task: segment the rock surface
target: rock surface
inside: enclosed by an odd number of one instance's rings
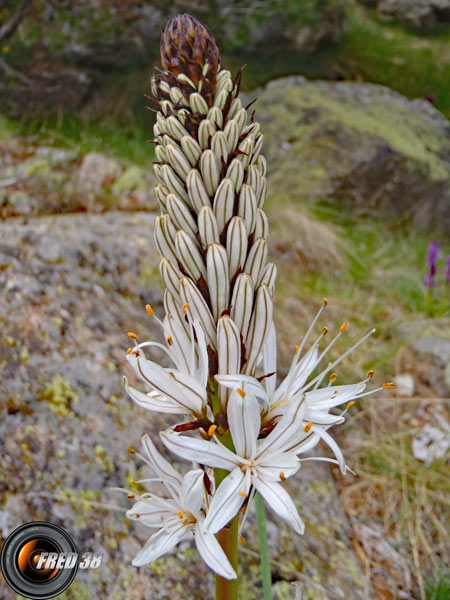
[[[441,26],[448,26],[450,23],[450,0],[364,0],[363,3],[371,7],[375,7],[382,18],[393,19],[397,20],[419,31],[426,31]]]
[[[450,122],[426,101],[416,100],[410,101],[386,87],[370,84],[346,82],[311,82],[302,77],[291,77],[273,82],[257,93],[256,117],[265,133],[265,152],[269,162],[269,168],[271,197],[279,200],[286,196],[299,203],[319,200],[353,209],[363,215],[376,215],[382,219],[406,221],[425,229],[439,228],[446,231],[450,225]]]
[[[147,530],[129,525],[122,512],[110,511],[95,503],[104,503],[124,509],[128,503],[124,495],[107,490],[145,475],[140,463],[127,453],[127,445],[137,446],[144,431],[154,435],[170,422],[135,407],[122,391],[121,378],[125,370],[126,331],[135,330],[141,338],[159,336],[142,306],[148,301],[160,314],[162,310],[157,257],[153,242],[153,215],[146,213],[110,213],[100,215],[80,214],[32,218],[27,221],[12,218],[0,224],[0,284],[4,291],[0,298],[0,395],[1,401],[0,450],[0,534],[3,538],[19,525],[30,520],[49,520],[63,525],[73,535],[80,550],[104,552],[105,560],[99,571],[80,573],[73,587],[61,597],[68,600],[143,598],[175,600],[212,600],[214,585],[211,575],[188,543],[181,547],[179,553],[136,572],[129,561],[146,540]],[[304,584],[306,599],[364,599],[365,581],[349,543],[349,526],[341,508],[327,465],[309,463],[288,486],[307,524],[306,536],[296,536],[271,513],[268,523],[276,599],[294,598],[293,580]],[[240,599],[245,600],[260,599],[255,521],[251,514],[244,534],[249,541],[241,549],[243,575]],[[15,600],[17,596],[2,586],[0,599]]]

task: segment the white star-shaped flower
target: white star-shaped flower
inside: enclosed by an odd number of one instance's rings
[[[215,492],[206,517],[205,526],[206,530],[215,533],[225,526],[237,513],[252,489],[259,491],[266,501],[276,513],[287,521],[299,533],[303,533],[304,525],[291,498],[280,484],[297,471],[300,465],[294,451],[290,450],[305,435],[300,425],[303,419],[303,406],[290,407],[281,418],[271,433],[263,439],[258,440],[261,424],[259,403],[255,397],[241,389],[234,390],[229,398],[227,411],[228,423],[235,449],[234,453],[219,442],[215,435],[211,441],[179,435],[169,430],[160,434],[167,448],[183,458],[213,467],[226,469],[231,473],[224,479]]]
[[[157,475],[157,479],[163,483],[171,498],[162,498],[151,493],[141,495],[130,510],[126,512],[128,518],[144,523],[147,527],[159,528],[150,538],[131,563],[137,567],[150,563],[170,551],[181,541],[194,537],[200,556],[211,569],[226,579],[236,579],[236,574],[215,537],[212,533],[205,530],[205,517],[208,500],[208,495],[204,482],[205,471],[201,469],[190,470],[182,477],[157,450],[147,434],[142,439],[144,453],[143,457]]]

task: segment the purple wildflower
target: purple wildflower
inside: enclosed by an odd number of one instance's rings
[[[434,241],[429,244],[427,253],[426,262],[429,268],[429,271],[425,277],[424,284],[427,289],[430,289],[436,286],[437,283],[434,279],[436,272],[436,265],[440,247],[439,242]]]

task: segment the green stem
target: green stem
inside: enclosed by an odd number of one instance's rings
[[[271,570],[269,560],[266,525],[266,519],[264,501],[258,491],[255,496],[255,501],[257,521],[259,542],[261,571],[263,590],[263,596],[264,600],[272,600],[272,593],[271,589],[272,587]]]
[[[237,574],[238,556],[238,515],[236,515],[227,527],[221,530],[216,536],[230,563]],[[237,579],[232,580],[228,580],[216,575],[216,600],[238,600],[238,590]],[[215,469],[215,476],[216,488],[230,472],[221,469]]]
[[[217,533],[217,538],[223,550],[235,572],[237,573],[238,559],[238,530],[239,518],[237,514],[227,526]],[[216,575],[216,600],[238,600],[238,579],[229,580]],[[218,393],[218,386],[216,382],[211,382],[211,386],[213,390],[212,399],[211,397],[214,415],[215,415],[221,410]],[[223,469],[215,469],[215,485],[217,489],[220,484],[230,473]],[[229,430],[225,435],[221,436],[221,440],[224,445],[234,452],[234,445]]]

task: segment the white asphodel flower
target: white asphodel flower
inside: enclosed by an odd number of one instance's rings
[[[149,527],[158,529],[150,538],[131,563],[137,567],[142,566],[151,562],[174,549],[177,544],[184,540],[194,538],[200,556],[211,569],[226,579],[236,579],[236,574],[214,535],[206,531],[204,525],[208,502],[208,493],[204,484],[205,471],[201,469],[192,470],[181,476],[157,450],[149,436],[145,435],[142,439],[144,454],[143,459],[151,466],[157,477],[139,482],[158,481],[163,482],[171,498],[163,498],[151,493],[146,493],[140,496],[129,494],[137,499],[133,506],[126,514],[127,518],[140,522]]]
[[[306,342],[323,309],[327,304],[326,299],[303,339],[301,345],[296,347],[295,353],[288,372],[283,381],[276,388],[276,333],[273,325],[265,343],[262,356],[264,378],[261,383],[257,378],[241,374],[229,375],[216,375],[217,381],[224,387],[236,389],[245,385],[261,403],[263,430],[272,426],[292,407],[303,406],[303,422],[299,424],[305,435],[301,443],[297,443],[295,449],[297,454],[304,453],[313,448],[322,439],[332,450],[341,469],[345,474],[346,466],[342,454],[333,438],[325,431],[331,426],[344,422],[344,413],[357,399],[393,386],[389,383],[368,392],[364,392],[368,381],[374,373],[369,371],[367,378],[355,384],[335,386],[336,375],[332,372],[326,387],[319,387],[328,374],[376,330],[371,331],[333,362],[329,363],[312,379],[313,373],[348,327],[348,323],[344,323],[337,334],[323,351],[319,352],[319,343],[328,332],[326,327],[305,354],[302,354]],[[330,414],[330,410],[343,404],[347,406],[341,414]]]
[[[166,336],[167,346],[159,343],[150,341],[139,344],[134,333],[127,334],[136,340],[135,348],[128,350],[127,361],[141,380],[150,386],[151,390],[146,394],[129,385],[126,378],[123,379],[126,390],[132,399],[139,405],[147,409],[159,412],[191,415],[197,417],[208,414],[207,393],[206,389],[208,376],[208,357],[205,337],[202,327],[196,322],[192,325],[184,319],[175,317],[170,313],[166,317],[163,325],[147,305],[147,311],[159,322],[165,333],[172,333]],[[146,358],[144,351],[146,347],[158,348],[166,354],[174,364],[176,368],[164,368],[157,363]]]
[[[225,526],[238,512],[251,491],[259,491],[271,508],[284,519],[299,533],[303,533],[304,525],[291,498],[280,484],[297,471],[300,465],[295,453],[295,445],[303,439],[304,433],[301,427],[304,409],[301,405],[289,408],[272,431],[266,438],[258,440],[261,424],[259,401],[250,393],[246,393],[244,389],[235,389],[229,397],[227,410],[228,423],[235,449],[234,453],[221,444],[215,434],[210,441],[175,434],[169,430],[160,433],[164,443],[169,450],[187,460],[195,461],[210,466],[227,470],[231,473],[224,479],[215,492],[206,517],[205,528],[213,534]]]

